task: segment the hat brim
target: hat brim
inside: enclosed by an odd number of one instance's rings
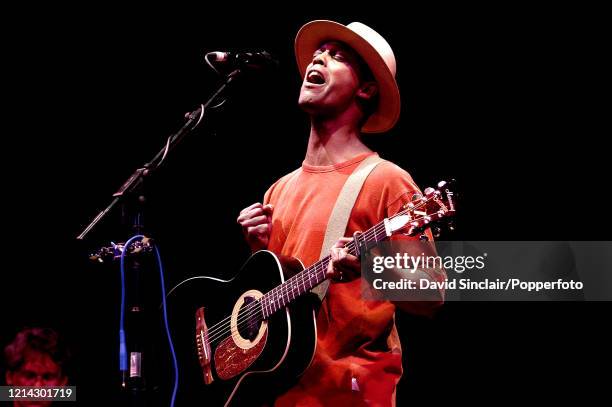
[[[368,42],[352,30],[341,24],[332,21],[322,20],[316,20],[304,25],[297,34],[295,41],[295,52],[299,71],[303,79],[307,67],[312,60],[314,52],[326,41],[338,41],[347,45],[360,55],[370,69],[378,84],[379,100],[378,108],[369,118],[362,128],[364,133],[380,133],[390,130],[398,120],[400,113],[400,96],[397,84],[393,75],[380,55]]]

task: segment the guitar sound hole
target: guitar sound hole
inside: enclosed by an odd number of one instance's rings
[[[248,296],[244,298],[244,303],[241,307],[238,314],[238,323],[237,325],[240,336],[248,340],[253,341],[257,336],[260,328],[261,322],[260,314],[257,310],[259,309],[257,305],[252,303],[256,301],[254,297]]]

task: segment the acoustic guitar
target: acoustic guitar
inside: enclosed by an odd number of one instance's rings
[[[191,327],[179,321],[172,329],[181,375],[177,405],[221,405],[254,404],[254,397],[270,394],[270,383],[279,391],[288,386],[308,367],[313,357],[317,340],[315,312],[319,298],[310,291],[325,280],[330,256],[325,257],[307,268],[297,259],[284,257],[264,250],[252,255],[238,273],[227,281],[211,276],[198,276],[182,281],[168,293],[169,311],[173,317],[179,315],[192,317]],[[440,182],[437,189],[427,188],[423,195],[402,207],[401,211],[357,235],[345,246],[351,254],[358,256],[365,249],[396,234],[415,236],[455,215],[453,193],[446,182]]]

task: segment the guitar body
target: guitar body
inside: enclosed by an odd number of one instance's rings
[[[280,257],[268,251],[261,251],[254,254],[234,277],[228,281],[206,276],[193,277],[182,282],[168,293],[168,310],[180,375],[177,405],[253,405],[271,399],[293,383],[311,362],[316,345],[316,327],[315,316],[316,296],[312,294],[302,296],[293,303],[266,318],[261,317],[261,304],[253,302],[305,268],[297,259]],[[199,327],[196,332],[196,319]]]
[[[288,389],[312,362],[317,340],[315,313],[319,298],[309,291],[326,280],[330,256],[325,257],[305,269],[299,260],[277,256],[268,251],[261,251],[254,254],[234,277],[226,281],[210,276],[193,277],[182,282],[167,293],[170,325],[179,367],[179,389],[175,405],[271,405],[274,398]],[[440,182],[437,189],[427,188],[422,196],[403,206],[401,211],[355,236],[345,247],[348,253],[359,257],[360,249],[384,240],[397,232],[413,237],[455,213],[453,194],[446,182]],[[172,369],[167,365],[158,370],[168,373],[165,383],[171,382]]]

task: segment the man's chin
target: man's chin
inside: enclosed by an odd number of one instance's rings
[[[298,101],[298,105],[301,109],[307,113],[311,114],[316,112],[317,110],[317,104],[318,106],[316,99],[309,95],[300,95],[300,97]]]

